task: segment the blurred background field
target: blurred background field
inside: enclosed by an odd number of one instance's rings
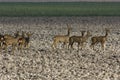
[[[39,2],[35,3],[31,2],[8,2],[4,3],[6,2],[1,2],[0,5],[0,15],[1,17],[5,16],[10,17],[17,16],[19,17],[24,16],[22,17],[31,16],[33,17],[38,16],[120,16],[120,2]]]

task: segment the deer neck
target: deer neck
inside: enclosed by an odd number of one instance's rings
[[[28,43],[30,39],[30,38],[31,37],[27,37],[25,38]]]
[[[20,35],[16,34],[15,37],[16,38]]]
[[[70,36],[70,30],[68,28],[68,32],[66,36]]]
[[[108,35],[108,31],[106,31],[105,37],[109,36]]]
[[[82,39],[87,40],[89,36],[89,35],[86,35],[82,37],[84,38]]]

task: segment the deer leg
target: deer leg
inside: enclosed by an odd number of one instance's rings
[[[3,43],[2,47],[6,52],[7,50],[7,44],[5,43]]]
[[[19,48],[22,53],[22,49],[25,48],[25,44],[21,43],[20,42],[19,47]]]
[[[2,42],[0,42],[0,50],[2,47]]]
[[[64,41],[63,44],[63,48],[65,48],[66,43]]]
[[[69,42],[69,47],[72,48],[73,42]]]
[[[90,46],[91,50],[93,47],[92,43]]]
[[[94,47],[95,43],[91,43],[90,47],[94,50]]]
[[[24,49],[22,48],[24,47],[25,49],[25,43],[23,46],[22,42],[19,47],[20,47],[20,50]]]
[[[22,50],[25,46],[25,43],[24,45],[21,43],[19,43],[18,46],[18,51],[19,49],[22,54]]]
[[[69,42],[68,47],[68,49],[71,48],[72,45],[71,42]]]
[[[71,42],[69,42],[68,46],[68,50],[70,46],[71,48]]]
[[[66,44],[68,43],[64,42],[64,48],[67,48]]]
[[[66,49],[68,49],[67,42],[65,42]]]
[[[102,49],[103,51],[104,49],[104,45],[105,47],[104,43],[101,43]]]
[[[28,42],[26,42],[25,45],[28,50],[30,46]]]
[[[69,49],[69,41],[67,44],[67,49]]]
[[[0,42],[0,51],[3,47],[3,44],[4,43]]]
[[[74,49],[73,46],[73,44],[74,42],[71,43],[71,48]]]
[[[51,44],[52,49],[56,48],[54,46],[54,41],[52,45]]]
[[[12,45],[12,51],[14,55],[15,46],[17,45],[13,44]]]
[[[53,44],[51,45],[52,49],[54,49],[54,45]]]
[[[52,48],[55,49],[57,44],[57,41],[54,41],[52,45]]]
[[[18,43],[18,50],[20,50],[20,43]]]
[[[81,51],[83,48],[83,43],[81,43]]]
[[[78,41],[78,51],[79,49],[80,43]]]

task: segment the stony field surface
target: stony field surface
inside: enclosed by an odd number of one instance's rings
[[[32,32],[33,34],[30,38],[30,48],[28,49],[23,49],[22,51],[16,50],[12,54],[11,50],[11,46],[10,45],[7,51],[3,50],[0,50],[0,80],[120,80],[120,17],[18,17],[0,17],[0,34],[7,34],[14,35],[15,32],[19,30],[21,32],[23,31],[28,32]],[[77,50],[77,45],[75,42],[74,46],[75,50],[69,50],[65,48],[62,47],[62,43],[58,44],[57,49],[54,50],[50,47],[53,42],[53,37],[56,35],[63,35],[67,34],[67,28],[66,24],[69,24],[72,28],[70,35],[70,36],[75,35],[81,35],[81,31],[84,30],[89,30],[93,36],[105,35],[105,28],[109,28],[111,32],[110,32],[108,36],[108,40],[106,43],[106,47],[104,51],[101,48],[100,44],[95,45],[95,50],[93,50],[89,47],[91,42],[90,37],[86,44],[86,45],[83,50]]]

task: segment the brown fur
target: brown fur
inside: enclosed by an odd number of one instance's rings
[[[5,49],[10,45],[12,45],[12,50],[15,50],[15,47],[18,47],[18,39],[22,36],[19,35],[19,31],[17,31],[14,35],[16,36],[12,36],[8,34],[5,34],[4,36],[4,40],[2,41],[3,43],[2,47],[6,48]]]
[[[12,51],[16,49],[14,48],[18,46],[17,45],[19,37],[14,38],[16,37],[12,37],[10,38],[6,38],[4,41],[4,45],[5,49],[10,45],[12,45]]]
[[[78,50],[79,48],[80,43],[81,45],[81,50],[83,47],[84,42],[88,41],[87,40],[91,35],[89,31],[87,31],[87,33],[84,37],[84,32],[82,32],[82,36],[71,36],[69,39],[69,47],[70,45],[72,49],[73,47],[74,42],[78,43]]]
[[[23,36],[25,35],[24,32],[22,37],[18,39],[18,44],[20,49],[24,48],[25,47],[29,48],[29,47],[30,35],[31,37],[32,33],[26,33],[27,37]]]
[[[68,34],[66,35],[58,35],[54,36],[53,41],[52,48],[56,48],[58,43],[63,42],[65,46],[66,45],[67,45],[68,42],[69,44],[69,40],[70,32],[71,28],[67,25],[68,29]]]
[[[107,37],[108,35],[109,29],[104,29],[106,30],[106,34],[103,36],[95,36],[91,38],[91,42],[92,42],[90,47],[94,49],[94,45],[100,43],[101,43],[101,47],[104,51],[105,43],[107,41]]]
[[[14,36],[7,34],[5,34],[4,37],[6,39],[10,39],[14,37]]]

